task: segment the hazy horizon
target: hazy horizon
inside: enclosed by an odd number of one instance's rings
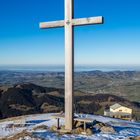
[[[74,68],[75,71],[92,71],[96,70],[105,71],[140,71],[140,65],[99,65],[95,64],[97,65],[75,65]],[[64,65],[0,65],[0,71],[6,70],[19,71],[47,71],[54,72],[52,71],[58,72],[56,71],[60,72],[64,72]]]

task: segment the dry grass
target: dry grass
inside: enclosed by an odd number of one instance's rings
[[[138,137],[131,137],[125,139],[127,140],[140,140],[140,136],[136,136]]]
[[[15,117],[12,117],[4,119],[1,119],[0,122],[9,121],[13,121],[19,119],[20,119],[24,116],[19,116]]]
[[[34,127],[33,126],[33,130],[42,129],[44,130],[45,128],[45,130],[49,128],[45,125],[39,125]]]

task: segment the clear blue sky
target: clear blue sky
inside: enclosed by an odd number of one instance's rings
[[[75,64],[121,64],[125,65],[140,64],[140,0],[75,0],[75,4],[74,8],[75,14],[75,18],[80,17],[100,16],[104,16],[105,20],[104,25],[97,25],[77,27],[75,29]],[[64,19],[64,0],[0,0],[0,65],[5,65],[12,64],[10,65],[29,64],[64,64],[64,29],[62,28],[42,30],[39,29],[38,24],[41,21],[46,21],[59,20]]]

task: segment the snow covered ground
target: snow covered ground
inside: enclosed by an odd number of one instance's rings
[[[101,122],[106,123],[114,127],[116,131],[116,133],[106,133],[98,132],[92,135],[88,136],[84,135],[73,134],[58,135],[57,133],[46,131],[48,130],[42,129],[33,130],[33,127],[38,126],[45,125],[49,127],[53,126],[51,125],[56,125],[56,120],[51,118],[52,115],[55,115],[50,113],[51,114],[42,114],[25,116],[26,124],[27,122],[26,126],[17,128],[9,127],[9,125],[14,123],[13,121],[1,122],[0,125],[0,138],[11,135],[15,134],[23,130],[26,130],[33,133],[33,135],[39,136],[43,138],[46,138],[50,140],[122,140],[126,138],[136,136],[140,136],[140,122],[134,122],[121,120],[112,118],[94,115],[90,115],[78,114],[78,116],[83,117],[91,118],[94,120],[100,121]],[[64,119],[60,119],[60,125],[63,125],[64,123]],[[26,139],[30,140],[30,137],[26,137]]]

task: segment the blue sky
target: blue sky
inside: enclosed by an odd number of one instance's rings
[[[75,64],[88,65],[101,64],[118,65],[140,65],[140,1],[138,0],[75,0],[74,10],[74,14],[75,18],[83,17],[98,16],[104,16],[106,22],[102,25],[94,25],[78,27],[75,28]],[[55,65],[64,64],[64,28],[40,30],[38,25],[40,21],[45,21],[60,20],[64,19],[64,0],[0,0],[0,65],[28,65],[32,64],[36,65],[40,64],[41,65],[48,64]]]

